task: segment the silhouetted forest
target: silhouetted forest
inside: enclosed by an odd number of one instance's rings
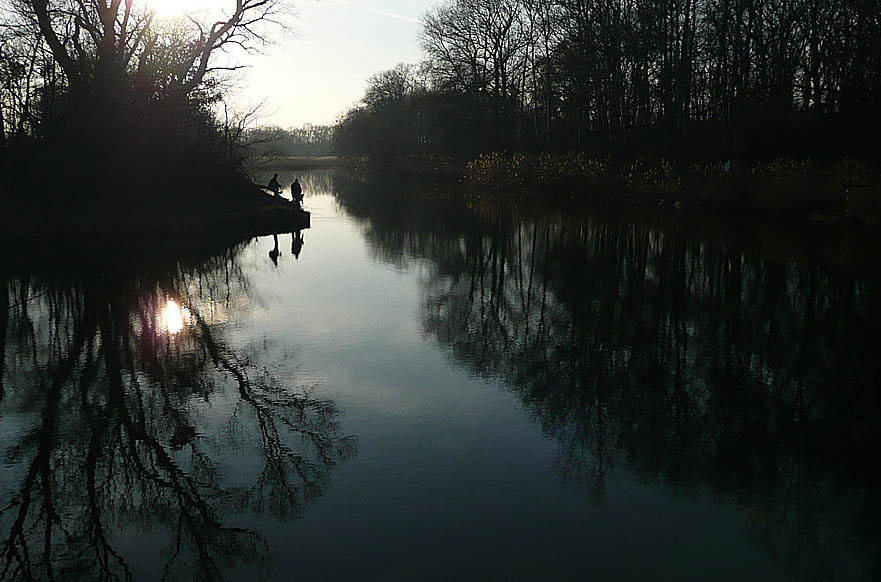
[[[242,155],[237,146],[249,114],[234,115],[223,104],[225,74],[238,67],[217,61],[215,54],[250,48],[263,42],[263,36],[285,6],[276,0],[233,0],[219,4],[216,10],[183,20],[160,20],[143,3],[118,0],[88,2],[61,0],[3,0],[0,4],[0,154],[5,172],[0,185],[0,201],[7,213],[40,211],[66,204],[64,212],[144,213],[151,209],[137,205],[147,195],[160,208],[159,199],[200,206],[208,199],[241,195],[247,182],[240,165]]]
[[[574,151],[631,156],[661,156],[692,161],[728,159],[760,160],[785,155],[826,158],[877,155],[881,122],[881,4],[873,0],[685,0],[654,2],[635,0],[449,0],[423,16],[421,39],[426,61],[417,65],[403,64],[372,77],[361,106],[350,111],[338,127],[337,140],[343,152],[376,156],[427,153],[469,156],[490,151]]]

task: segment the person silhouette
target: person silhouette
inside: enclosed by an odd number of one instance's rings
[[[292,238],[291,247],[291,252],[295,257],[297,261],[302,250],[304,244],[304,240],[300,230],[291,233]]]
[[[267,188],[272,191],[275,196],[279,196],[281,189],[280,184],[278,180],[278,174],[276,173],[269,182]]]
[[[280,255],[278,244],[278,238],[276,234],[273,234],[274,244],[274,249],[270,250],[268,254],[276,268],[278,265],[278,259]]]
[[[302,187],[299,182],[299,178],[296,178],[294,182],[291,184],[291,188],[292,202],[301,205],[303,201],[304,197],[302,191]]]

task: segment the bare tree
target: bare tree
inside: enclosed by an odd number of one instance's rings
[[[186,15],[186,23],[170,26],[157,23],[153,12],[139,6],[132,0],[8,0],[18,14],[36,24],[42,40],[63,72],[71,89],[83,91],[91,87],[100,91],[115,91],[136,73],[145,73],[145,65],[160,55],[165,58],[171,89],[181,94],[188,94],[197,88],[209,73],[218,69],[212,66],[212,55],[235,48],[250,50],[265,41],[263,25],[281,23],[279,18],[286,9],[283,0],[228,0],[206,16]]]
[[[368,80],[368,86],[363,101],[369,107],[376,110],[381,109],[389,105],[400,104],[414,91],[416,85],[415,74],[415,67],[402,63],[391,69],[376,74]]]

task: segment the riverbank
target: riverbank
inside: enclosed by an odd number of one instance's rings
[[[720,248],[731,241],[767,256],[783,260],[820,260],[828,266],[846,271],[857,268],[871,269],[881,258],[881,251],[877,247],[878,227],[864,222],[803,219],[797,216],[781,217],[687,205],[635,204],[594,200],[548,201],[496,199],[488,197],[477,203],[472,185],[455,184],[430,178],[376,173],[370,176],[349,174],[335,176],[338,199],[347,212],[363,220],[371,220],[379,228],[388,223],[405,223],[409,229],[435,232],[454,224],[460,233],[496,227],[486,225],[554,224],[565,230],[579,231],[588,223],[625,224],[654,229],[673,235],[683,234]]]
[[[250,158],[249,162],[252,167],[256,169],[270,168],[284,171],[289,170],[303,170],[337,168],[351,166],[355,161],[351,158],[336,156],[268,156],[266,157],[260,157]]]
[[[114,203],[114,199],[99,198],[100,204],[77,205],[74,201],[57,198],[55,203],[47,208],[36,209],[32,206],[9,206],[0,217],[0,237],[12,241],[43,239],[49,240],[135,238],[139,239],[181,241],[206,237],[242,238],[304,229],[310,226],[310,215],[287,200],[272,196],[255,185],[241,184],[232,192],[223,193],[211,198],[202,195],[189,197],[182,193],[178,198],[166,192],[153,198],[145,196],[136,201],[126,200],[125,204]]]
[[[625,161],[571,154],[512,155],[490,154],[481,156],[465,165],[464,180],[469,186],[469,198],[478,205],[535,207],[544,206],[568,207],[581,204],[615,204],[669,207],[677,210],[688,209],[717,214],[724,213],[827,222],[857,222],[873,225],[881,224],[881,162],[847,159],[834,163],[823,163],[785,158],[750,164],[727,161],[699,164],[684,164],[661,159]]]
[[[355,173],[366,176],[392,176],[403,179],[428,177],[451,188],[459,188],[475,208],[527,213],[567,211],[604,206],[660,207],[723,216],[731,214],[806,222],[881,224],[881,161],[846,159],[836,162],[820,162],[782,158],[766,162],[744,163],[733,161],[685,164],[662,159],[629,161],[589,157],[583,154],[505,154],[493,153],[479,156],[471,161],[439,156],[408,156],[385,160],[357,159],[350,164]]]

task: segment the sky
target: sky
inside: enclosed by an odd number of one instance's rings
[[[278,33],[273,44],[263,49],[262,54],[248,57],[246,61],[248,68],[237,76],[232,98],[235,107],[244,111],[263,103],[257,124],[296,127],[309,123],[330,124],[362,98],[368,77],[402,62],[415,63],[421,60],[418,36],[420,19],[426,10],[438,4],[440,0],[293,0],[295,17],[287,19],[292,31]]]

